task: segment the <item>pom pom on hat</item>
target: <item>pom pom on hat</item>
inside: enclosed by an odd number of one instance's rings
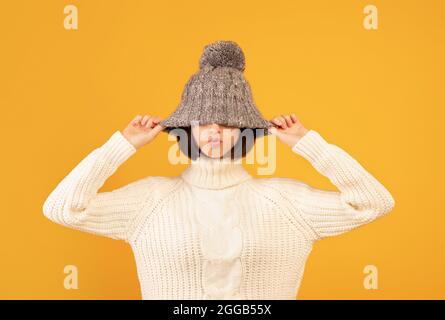
[[[204,51],[201,56],[199,65],[201,70],[204,66],[209,65],[215,68],[218,67],[230,67],[235,68],[243,72],[245,68],[245,57],[243,52],[239,45],[235,42],[231,41],[218,41],[207,45],[204,47]]]

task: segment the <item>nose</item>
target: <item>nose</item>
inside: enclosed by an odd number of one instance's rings
[[[213,141],[220,140],[220,134],[221,126],[217,124],[212,124],[207,127],[208,133],[208,141]]]

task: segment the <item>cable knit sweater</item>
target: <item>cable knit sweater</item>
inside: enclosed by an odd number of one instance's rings
[[[310,130],[292,147],[292,151],[308,160],[319,173],[325,176],[337,187],[338,191],[321,190],[295,179],[287,178],[253,178],[244,168],[242,164],[210,159],[195,161],[177,177],[147,176],[109,192],[97,192],[105,182],[137,149],[118,130],[102,145],[89,153],[50,193],[43,206],[43,214],[52,221],[68,227],[128,242],[134,252],[143,299],[296,299],[306,261],[315,241],[343,233],[368,223],[390,212],[395,202],[389,191],[343,149],[326,141],[316,130]]]

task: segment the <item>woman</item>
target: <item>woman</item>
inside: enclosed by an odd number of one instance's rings
[[[243,77],[245,64],[243,51],[235,42],[219,41],[206,46],[200,60],[200,70],[191,77],[184,90],[181,103],[173,114],[164,121],[153,115],[138,116],[122,131],[117,131],[101,146],[93,151],[64,178],[46,200],[43,207],[44,215],[55,222],[76,229],[129,242],[134,252],[143,299],[295,299],[303,274],[305,263],[315,241],[346,232],[370,222],[390,212],[394,206],[394,200],[389,191],[343,149],[326,141],[317,131],[305,128],[294,114],[276,117],[269,121],[264,120],[253,102],[249,84]],[[289,146],[292,151],[308,160],[318,172],[330,179],[339,191],[320,190],[300,181],[288,178],[253,178],[237,160],[242,159],[254,144],[240,138],[244,132],[253,133],[253,142],[261,133],[274,135]],[[192,159],[192,164],[177,177],[148,176],[109,192],[97,192],[106,180],[136,151],[149,143],[162,131],[176,136],[182,152]]]

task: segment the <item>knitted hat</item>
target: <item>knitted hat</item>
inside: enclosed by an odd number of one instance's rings
[[[205,46],[199,62],[199,71],[192,75],[186,84],[183,91],[180,104],[174,112],[159,124],[167,127],[162,130],[167,132],[176,127],[189,127],[196,121],[201,125],[214,123],[241,128],[253,128],[264,129],[264,134],[269,134],[268,128],[272,127],[271,123],[264,119],[254,103],[249,83],[245,79],[243,73],[245,66],[245,56],[238,44],[232,41],[218,41]]]

